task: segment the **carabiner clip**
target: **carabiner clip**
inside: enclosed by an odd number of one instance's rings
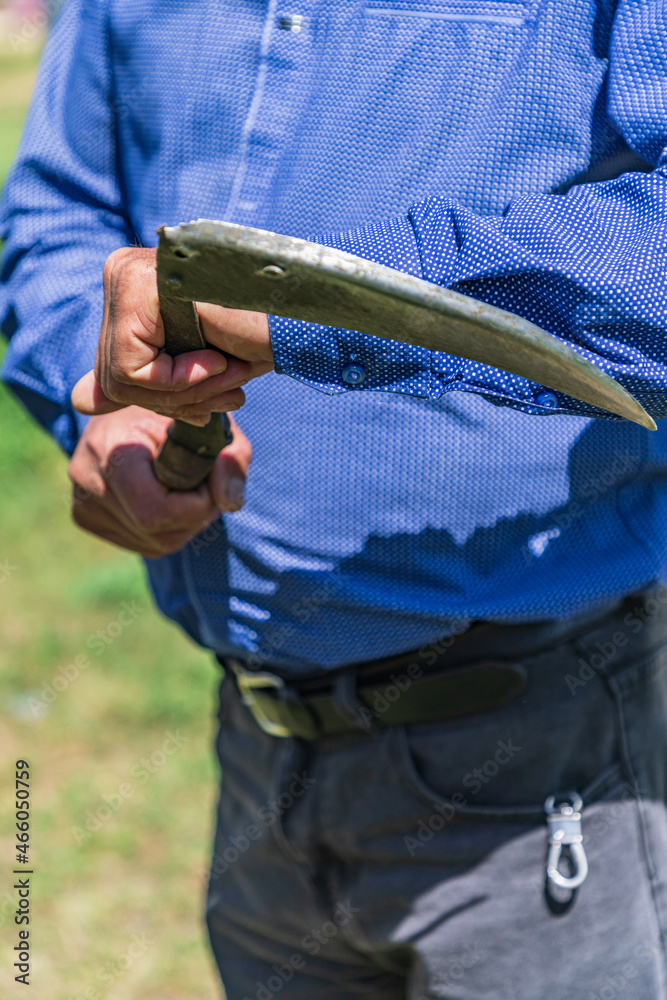
[[[582,840],[581,816],[582,798],[575,792],[568,792],[559,797],[559,804],[556,805],[556,796],[549,796],[544,804],[549,833],[549,851],[547,861],[547,878],[559,887],[572,890],[578,888],[586,879],[588,872],[588,863]],[[558,869],[559,860],[564,846],[568,848],[574,867],[574,874],[570,877],[563,876]]]

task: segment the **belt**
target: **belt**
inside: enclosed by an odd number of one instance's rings
[[[441,672],[426,673],[417,663],[410,665],[405,673],[393,673],[370,680],[358,672],[344,670],[334,671],[328,685],[319,691],[310,691],[297,681],[288,682],[277,674],[246,670],[240,662],[226,658],[225,665],[230,668],[243,701],[260,727],[268,734],[277,737],[297,737],[308,740],[353,731],[374,732],[380,726],[404,723],[437,721],[482,712],[502,706],[517,696],[527,683],[525,671],[520,664],[490,661]]]
[[[354,731],[373,733],[388,725],[432,722],[481,713],[504,706],[518,696],[528,682],[524,666],[515,660],[571,639],[606,618],[624,602],[618,600],[566,621],[546,621],[519,626],[474,621],[464,633],[446,637],[415,652],[308,675],[248,669],[239,658],[219,657],[257,724],[269,735],[282,738],[295,737],[308,740]]]

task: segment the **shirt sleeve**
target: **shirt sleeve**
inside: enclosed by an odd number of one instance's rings
[[[69,395],[78,378],[93,366],[102,315],[102,271],[107,255],[132,241],[122,210],[116,168],[113,103],[110,95],[105,3],[68,0],[45,48],[22,141],[0,204],[0,234],[5,240],[0,275],[0,323],[10,342],[3,365],[3,378],[68,453],[72,451],[86,419],[73,412]]]
[[[656,418],[667,416],[667,260],[664,249],[667,239],[667,18],[663,3],[620,2],[611,40],[607,114],[630,148],[655,168],[651,173],[627,173],[612,181],[575,186],[565,195],[536,195],[511,202],[502,217],[481,217],[445,197],[434,197],[414,205],[404,217],[324,238],[320,242],[407,272],[520,315],[551,332],[623,385]],[[494,402],[532,413],[562,413],[609,417],[613,415],[525,379],[466,359],[338,329],[271,317],[270,324],[277,369],[330,394],[352,389],[386,389],[435,398],[452,389],[474,390]]]

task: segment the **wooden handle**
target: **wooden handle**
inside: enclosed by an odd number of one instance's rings
[[[156,459],[154,466],[155,475],[162,484],[169,489],[185,491],[195,489],[206,480],[212,470],[219,452],[233,440],[229,420],[226,414],[212,413],[210,423],[204,427],[198,427],[176,419],[170,430],[166,440]]]
[[[196,489],[209,475],[220,451],[231,443],[233,435],[227,414],[212,413],[209,423],[203,427],[198,427],[179,420],[175,421],[155,462],[154,469],[157,478],[166,488],[183,491]],[[167,246],[160,235],[157,259],[157,278],[160,309],[165,331],[165,351],[171,356],[208,347],[202,333],[195,304],[177,297],[181,282],[178,271],[179,249]]]

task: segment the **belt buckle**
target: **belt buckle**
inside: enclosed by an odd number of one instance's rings
[[[262,730],[269,735],[282,738],[288,738],[292,736],[292,732],[286,727],[268,718],[254,694],[254,690],[282,690],[286,687],[283,679],[269,672],[259,672],[247,671],[236,661],[230,660],[228,662],[235,674],[237,685],[241,694],[243,704],[247,707]]]

